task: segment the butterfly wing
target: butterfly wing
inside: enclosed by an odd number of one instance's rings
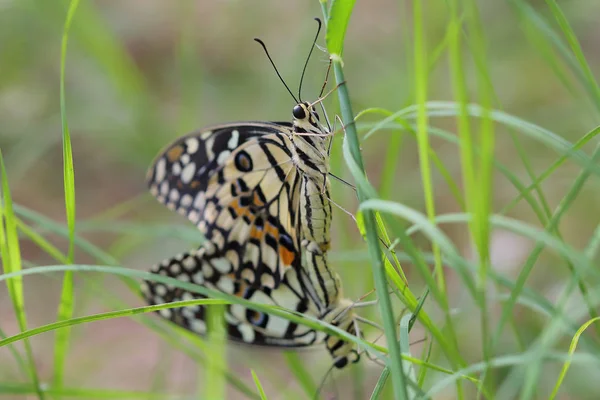
[[[199,250],[166,260],[156,266],[152,272],[165,276],[173,277],[183,281],[196,283],[210,289],[216,290],[255,302],[267,305],[275,305],[306,314],[316,316],[315,308],[304,294],[305,292],[294,270],[288,272],[277,289],[263,288],[254,290],[245,280],[236,279],[232,273],[222,273],[228,269],[229,260],[223,257],[210,256],[202,246]],[[229,339],[236,341],[257,345],[285,347],[303,347],[323,342],[325,334],[276,316],[252,310],[238,304],[227,305],[225,319]],[[205,306],[198,305],[178,308],[159,310],[162,316],[191,331],[202,335],[206,333]],[[143,293],[149,304],[160,304],[170,302],[203,298],[204,296],[158,282],[144,281]]]
[[[292,161],[291,143],[286,131],[290,129],[290,123],[272,123],[248,122],[223,125],[178,139],[159,155],[149,170],[147,178],[151,193],[163,204],[185,216],[197,226],[207,239],[205,250],[209,256],[217,255],[228,259],[230,268],[222,273],[234,273],[236,279],[246,279],[254,289],[262,287],[274,289],[280,285],[286,271],[301,266],[298,217],[300,176]]]

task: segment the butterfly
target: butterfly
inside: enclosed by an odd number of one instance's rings
[[[321,319],[355,335],[360,334],[352,309],[352,302],[344,298],[340,278],[327,264],[327,251],[330,246],[330,231],[332,208],[329,198],[329,166],[330,130],[321,124],[314,107],[319,101],[312,103],[299,101],[292,108],[292,122],[243,122],[224,124],[206,128],[178,139],[158,155],[148,171],[147,180],[151,194],[170,209],[186,217],[200,230],[206,240],[198,249],[170,258],[155,266],[151,272],[189,282],[256,302],[278,306]],[[226,308],[225,319],[228,335],[231,340],[258,345],[293,348],[324,343],[338,368],[359,360],[359,355],[352,343],[270,314],[258,312],[237,304],[231,304]],[[157,281],[144,281],[142,292],[150,305],[204,297]],[[198,334],[205,334],[205,306],[196,306],[159,310],[162,316]]]

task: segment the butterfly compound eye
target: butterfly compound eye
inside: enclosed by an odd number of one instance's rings
[[[301,120],[306,118],[306,113],[304,108],[302,105],[298,104],[293,108],[293,112],[292,113],[294,118],[297,119]]]

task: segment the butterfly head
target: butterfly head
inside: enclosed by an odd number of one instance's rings
[[[302,102],[295,105],[292,111],[294,120],[293,122],[296,132],[301,133],[306,133],[327,136],[327,130],[319,123],[319,117],[312,104],[306,102]]]

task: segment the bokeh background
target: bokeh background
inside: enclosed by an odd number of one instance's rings
[[[133,0],[125,1],[82,1],[75,16],[69,40],[66,77],[66,108],[72,139],[75,170],[78,236],[89,247],[75,249],[77,263],[120,265],[145,270],[158,261],[195,246],[202,240],[187,221],[168,211],[147,195],[144,180],[146,168],[160,149],[179,136],[207,125],[238,120],[290,120],[293,102],[253,38],[262,37],[289,86],[295,91],[316,27],[313,17],[322,17],[318,1],[185,1]],[[0,143],[14,200],[24,218],[34,216],[30,225],[64,252],[68,243],[53,227],[65,224],[59,96],[60,43],[67,1],[0,1]],[[585,91],[568,75],[562,78],[526,34],[527,30],[510,2],[488,0],[479,2],[488,42],[487,66],[495,89],[496,107],[555,132],[573,143],[598,123],[598,115],[586,100]],[[136,319],[121,318],[74,327],[65,385],[69,386],[189,394],[198,388],[201,366],[174,348]],[[355,112],[374,106],[396,111],[413,103],[411,2],[373,0],[357,2],[348,31],[344,56],[346,76]],[[424,211],[416,142],[408,133],[392,142],[395,130],[382,130],[361,145],[370,179],[384,197]],[[356,299],[373,288],[366,248],[351,217],[336,209],[334,217],[332,264],[342,275],[347,296]],[[282,352],[230,345],[228,359],[231,372],[250,383],[250,368],[256,369],[271,399],[288,398],[299,388],[290,378]],[[118,278],[89,274],[76,277],[76,316],[142,304]],[[446,27],[445,1],[431,1],[426,4],[426,26],[431,65],[429,99],[453,101],[447,57],[434,51],[443,41]],[[586,244],[599,221],[597,180],[590,181],[559,226],[566,241],[578,249]],[[578,36],[594,73],[600,66],[599,1],[569,0],[560,4]],[[55,275],[26,277],[25,300],[30,328],[55,321],[62,277]],[[353,370],[334,374],[324,384],[324,398],[354,394],[355,398],[366,398],[382,368],[367,360]],[[502,230],[492,233],[492,260],[495,269],[513,279],[533,243]],[[566,271],[553,254],[543,254],[528,284],[553,301],[561,287]],[[581,168],[568,161],[541,185],[552,209],[556,206]],[[530,182],[507,129],[497,127],[496,158],[526,182]],[[481,360],[477,315],[459,314],[461,350],[470,361]],[[312,100],[318,95],[327,67],[327,54],[316,50],[304,81],[303,96]],[[535,173],[541,173],[559,156],[555,152],[524,136],[518,136]],[[53,334],[34,336],[32,343],[42,381],[51,379]],[[598,370],[579,370],[567,383],[576,388],[572,398],[596,398],[600,392],[590,379]],[[461,178],[457,146],[432,137],[432,144],[455,179]],[[434,176],[437,213],[459,212],[459,206],[437,171]],[[323,378],[331,362],[323,348],[301,352],[317,383]],[[61,264],[25,237],[20,247],[27,266]],[[5,286],[0,287],[0,327],[6,336],[19,332]],[[7,348],[0,349],[0,383],[26,382]],[[498,173],[494,183],[494,211],[499,211],[518,195],[516,189]],[[466,228],[451,224],[443,228],[466,257],[475,258]],[[357,209],[353,190],[334,182],[334,200],[353,214]],[[448,271],[452,307],[469,309],[459,279]],[[352,181],[342,160],[339,134],[332,154],[332,169],[337,175]],[[528,205],[520,201],[507,215],[540,226]],[[542,323],[538,319],[516,317],[524,331],[536,335]],[[404,264],[414,293],[422,293],[422,282]],[[543,0],[529,2],[542,16],[551,18]],[[453,132],[456,123],[448,117],[434,123]],[[330,116],[337,114],[337,99],[332,96],[326,102]],[[425,337],[417,328],[413,333],[416,342]],[[245,398],[231,388],[228,398]],[[429,246],[425,240],[416,239],[426,252]]]

